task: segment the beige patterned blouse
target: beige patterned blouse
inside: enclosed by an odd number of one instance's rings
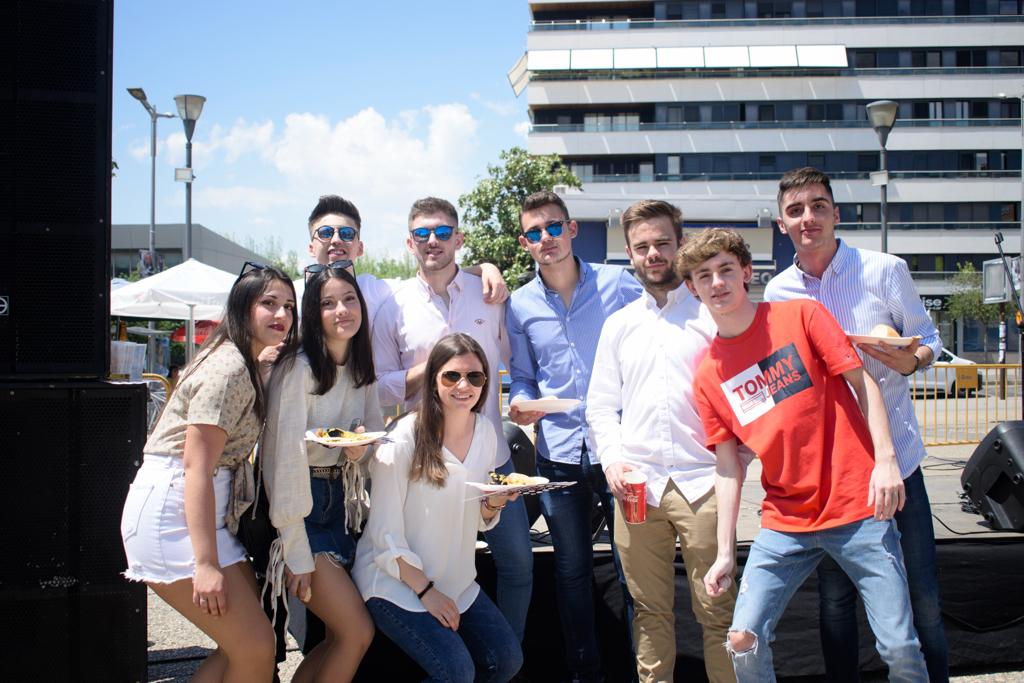
[[[227,432],[227,442],[216,466],[233,468],[248,457],[259,435],[260,425],[255,409],[255,392],[242,354],[232,342],[226,341],[205,357],[194,370],[188,371],[173,393],[155,429],[146,443],[145,452],[182,457],[187,425],[214,425]]]

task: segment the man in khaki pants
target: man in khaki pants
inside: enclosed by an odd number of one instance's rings
[[[735,681],[732,664],[724,646],[736,598],[735,587],[714,599],[704,590],[703,577],[717,557],[717,508],[714,494],[715,458],[704,446],[705,435],[695,406],[692,385],[694,374],[717,331],[709,314],[680,281],[673,268],[673,258],[681,243],[682,216],[677,208],[663,201],[643,200],[629,207],[622,217],[627,252],[646,294],[607,318],[599,340],[587,401],[587,418],[610,489],[618,501],[614,536],[635,610],[633,629],[639,679],[644,682],[673,681],[676,647],[674,616],[676,540],[678,536],[688,576],[694,615],[703,628],[704,659],[709,679],[714,683]],[[634,470],[646,475],[646,520],[639,524],[627,524],[622,513],[625,473]]]

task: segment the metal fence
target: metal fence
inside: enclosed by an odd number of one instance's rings
[[[1021,366],[1016,364],[992,364],[960,365],[937,363],[932,367],[909,378],[912,397],[924,444],[930,446],[978,443],[999,421],[1022,419]]]

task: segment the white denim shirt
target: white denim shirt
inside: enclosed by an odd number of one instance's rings
[[[603,470],[617,462],[625,462],[647,475],[647,504],[658,506],[671,478],[689,502],[697,500],[714,487],[715,457],[704,445],[705,435],[694,399],[693,382],[698,367],[718,329],[708,312],[684,285],[669,293],[665,307],[660,309],[649,292],[610,316],[605,323],[598,343],[587,401],[587,419]]]
[[[381,406],[401,405],[405,411],[414,409],[419,403],[419,394],[405,401],[406,370],[426,361],[436,342],[448,334],[459,332],[469,335],[482,346],[488,362],[489,394],[482,412],[491,422],[497,434],[503,434],[500,406],[500,390],[499,369],[503,362],[507,368],[510,352],[505,326],[504,304],[488,304],[484,302],[482,280],[460,269],[447,288],[450,303],[446,304],[419,275],[404,282],[381,306],[372,326],[374,360]],[[504,465],[510,457],[509,447],[504,438],[499,438],[496,466]]]

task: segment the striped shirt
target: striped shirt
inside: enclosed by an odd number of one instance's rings
[[[579,278],[567,309],[557,291],[548,288],[539,275],[511,295],[506,312],[506,325],[511,347],[510,373],[511,377],[509,400],[551,397],[580,399],[580,405],[566,412],[546,414],[538,423],[540,428],[536,443],[538,456],[556,462],[580,465],[582,448],[586,443],[591,463],[598,463],[596,448],[589,436],[586,415],[586,400],[598,342],[605,319],[612,313],[639,297],[643,290],[635,278],[622,267],[602,264],[588,264],[577,259]]]
[[[940,355],[942,344],[938,332],[926,311],[913,283],[906,263],[898,257],[878,252],[850,247],[837,238],[837,251],[820,279],[801,270],[796,262],[769,282],[764,295],[765,301],[781,301],[803,298],[816,299],[828,309],[847,333],[866,334],[878,323],[889,325],[905,336],[919,335],[923,346],[931,348],[935,359]],[[907,378],[876,360],[861,354],[865,369],[879,384],[888,416],[893,443],[902,477],[906,478],[917,468],[926,455],[912,402]]]

